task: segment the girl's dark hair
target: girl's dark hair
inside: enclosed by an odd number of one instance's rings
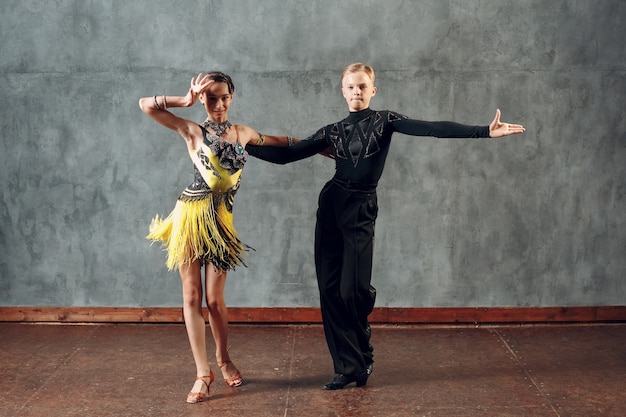
[[[230,76],[224,73],[217,71],[213,71],[215,72],[210,72],[208,73],[209,79],[213,80],[216,82],[222,82],[227,84],[229,89],[229,94],[233,94],[235,90],[235,87],[233,82]]]

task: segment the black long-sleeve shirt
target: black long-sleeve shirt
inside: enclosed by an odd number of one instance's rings
[[[373,184],[377,184],[382,174],[389,149],[392,133],[397,132],[414,136],[429,136],[443,138],[470,138],[489,137],[489,127],[465,125],[453,122],[430,122],[412,119],[393,111],[375,111],[368,108],[357,112],[351,112],[347,118],[319,129],[315,134],[289,147],[268,147],[247,145],[246,149],[250,155],[274,163],[283,164],[306,158],[328,149],[334,158],[336,165],[335,178],[345,181]]]

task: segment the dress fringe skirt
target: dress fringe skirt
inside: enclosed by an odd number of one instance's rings
[[[157,215],[152,221],[147,239],[156,242],[161,242],[163,247],[168,252],[166,264],[169,271],[199,259],[206,264],[210,263],[216,268],[222,270],[230,270],[241,264],[245,266],[243,258],[247,251],[247,247],[239,240],[233,222],[233,215],[226,205],[223,196],[210,194],[205,198],[195,201],[178,200],[173,211],[166,218],[162,219]]]

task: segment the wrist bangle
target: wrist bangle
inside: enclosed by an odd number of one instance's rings
[[[287,142],[289,147],[293,145],[293,138],[291,136],[287,136]]]
[[[163,109],[166,110],[167,108],[166,96],[164,95],[162,96],[163,104]]]
[[[259,139],[257,143],[257,146],[262,146],[265,140],[265,135],[263,134],[259,134]]]
[[[156,109],[159,110],[161,109],[158,104],[157,98],[156,94],[154,97],[154,104]]]

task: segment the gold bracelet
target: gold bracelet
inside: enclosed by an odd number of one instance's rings
[[[262,146],[265,140],[265,135],[260,133],[259,135],[259,139],[257,143],[257,146]]]

